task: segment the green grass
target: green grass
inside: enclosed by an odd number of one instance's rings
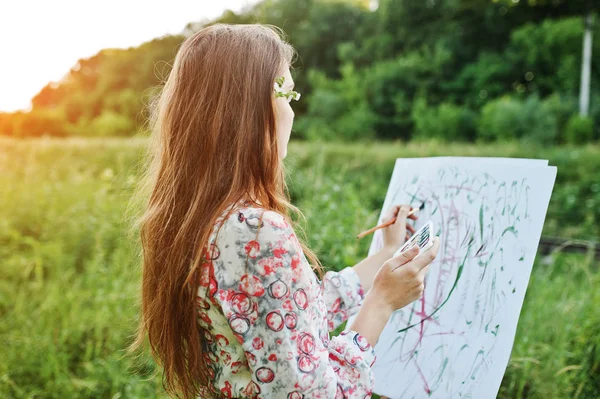
[[[123,216],[139,172],[139,162],[146,142],[142,139],[115,139],[99,140],[61,139],[20,141],[0,139],[0,336],[3,349],[0,364],[0,398],[136,398],[163,397],[160,374],[147,354],[137,361],[125,356],[124,349],[131,340],[138,314],[137,294],[140,275],[137,242],[126,235],[128,225]],[[287,160],[292,198],[307,217],[306,233],[310,246],[315,249],[326,267],[339,269],[357,262],[368,253],[369,240],[355,240],[356,233],[376,223],[396,157],[447,155],[534,157],[547,158],[560,168],[543,234],[599,241],[600,233],[600,146],[544,149],[531,149],[516,144],[478,145],[427,143],[320,144],[291,143]],[[500,390],[499,398],[600,398],[600,275],[597,262],[587,256],[562,255],[546,258],[538,256],[522,310],[511,360]]]

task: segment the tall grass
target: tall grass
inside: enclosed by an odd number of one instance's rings
[[[17,141],[0,139],[0,334],[2,349],[0,360],[0,398],[136,398],[163,397],[160,372],[146,353],[137,359],[125,356],[124,349],[132,338],[138,315],[139,243],[126,233],[129,226],[124,214],[139,172],[145,139],[118,139],[100,140],[58,139]],[[374,224],[378,217],[396,157],[445,155],[545,157],[560,169],[543,234],[599,240],[600,234],[600,182],[596,171],[600,170],[600,148],[596,146],[548,149],[532,152],[516,144],[482,146],[429,143],[318,144],[291,142],[287,161],[292,198],[308,218],[308,223],[301,226],[326,267],[338,269],[354,264],[366,255],[370,241],[354,239],[356,233]],[[598,263],[589,256],[562,255],[537,259],[523,307],[511,360],[502,384],[499,398],[600,398],[600,304]]]

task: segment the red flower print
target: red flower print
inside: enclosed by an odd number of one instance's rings
[[[262,349],[264,345],[264,341],[259,337],[255,337],[252,342],[252,347],[256,350]]]
[[[309,333],[301,333],[299,337],[298,344],[298,346],[300,351],[306,354],[313,354],[315,350],[315,341],[313,335]]]
[[[262,283],[260,279],[256,276],[250,274],[246,274],[241,278],[241,282],[239,286],[239,289],[253,296],[262,296],[265,291]]]
[[[257,360],[256,359],[255,355],[253,353],[246,351],[245,354],[249,365],[253,366],[256,365]]]
[[[197,304],[199,308],[204,310],[208,310],[210,307],[209,303],[202,297],[201,296],[197,296],[196,298]]]
[[[211,333],[205,329],[203,329],[204,337],[206,341],[208,344],[212,344],[214,341],[214,339]]]
[[[289,300],[284,301],[283,305],[282,303],[282,308],[287,311],[290,312],[293,310],[292,301],[288,299]]]
[[[259,382],[266,383],[272,382],[276,374],[269,368],[265,367],[261,367],[256,370],[256,377]]]
[[[221,302],[229,302],[237,292],[235,290],[231,289],[226,289],[228,290],[218,290],[216,294]]]
[[[306,293],[303,289],[299,289],[293,294],[294,301],[298,307],[299,309],[304,310],[307,308],[308,304],[308,299]]]
[[[278,310],[277,311],[273,311],[268,314],[267,313],[266,320],[267,326],[272,330],[277,332],[282,330],[284,323],[283,318]]]
[[[302,269],[301,265],[302,265],[300,257],[296,255],[293,255],[291,261],[291,267],[293,274],[293,279],[292,277],[293,282],[297,282],[299,278],[302,274]]]
[[[220,353],[220,357],[223,362],[225,365],[229,365],[231,361],[231,355],[223,350]]]
[[[212,278],[210,278],[209,283],[209,294],[211,298],[215,293],[216,293],[218,289],[218,285],[216,279]]]
[[[360,351],[366,351],[371,348],[371,346],[364,336],[358,334],[354,336],[353,340],[356,345],[362,350]]]
[[[233,362],[231,366],[231,372],[232,374],[236,374],[241,368],[243,364],[239,361],[235,361],[237,362]]]
[[[206,312],[202,311],[199,311],[198,314],[199,318],[209,325],[212,324],[212,321]]]
[[[286,220],[282,217],[276,217],[278,218],[272,217],[274,218],[269,218],[268,221],[270,225],[277,228],[278,229],[284,229],[288,227],[289,226]]]
[[[342,386],[338,383],[336,391],[336,394],[335,399],[345,399],[346,397],[344,394]]]
[[[337,298],[332,304],[331,307],[331,311],[335,313],[339,311],[341,307],[341,298]]]
[[[246,253],[250,258],[255,259],[260,253],[260,245],[257,241],[253,240],[246,244],[245,249]]]
[[[284,282],[280,279],[279,279],[274,282],[270,284],[268,289],[270,297],[279,299],[284,297],[287,296],[288,292],[289,292],[288,287],[285,282]]]
[[[268,360],[273,361],[277,361],[277,357],[275,353],[271,354],[268,358]]]
[[[287,312],[284,318],[285,326],[289,329],[293,329],[296,327],[297,321],[297,315],[293,312],[289,312],[288,314]]]
[[[306,373],[310,373],[314,370],[316,366],[313,360],[309,357],[305,355],[301,355],[298,360],[298,369],[303,372]]]
[[[210,364],[212,361],[211,357],[208,352],[207,354],[206,351],[203,355],[203,359],[204,357],[205,362]]]
[[[231,301],[231,307],[233,311],[237,314],[242,315],[247,315],[251,313],[253,309],[253,303],[249,296],[243,293],[237,293],[232,296]]]
[[[210,251],[207,255],[207,259],[214,260],[218,259],[220,256],[220,251],[218,247],[213,243],[211,243],[210,247]]]
[[[250,321],[246,318],[242,316],[239,316],[235,315],[229,319],[229,324],[231,328],[234,332],[238,334],[243,335],[249,330],[250,326]]]
[[[217,334],[216,336],[217,344],[222,347],[229,345],[229,341],[225,336],[221,334]]]
[[[249,397],[254,397],[259,393],[261,392],[260,388],[254,381],[250,381],[250,382],[241,392],[245,395]]]
[[[215,372],[213,368],[212,367],[208,367],[208,369],[207,369],[209,377],[211,380],[215,378]]]
[[[278,258],[282,258],[288,251],[284,248],[282,247],[278,247],[273,249],[273,255]]]
[[[225,381],[225,387],[221,389],[221,391],[225,396],[226,398],[230,398],[232,397],[231,384],[228,382],[230,381]]]
[[[260,260],[259,259],[258,265],[259,263],[260,268],[262,268],[262,273],[260,273],[264,276],[268,276],[276,272],[277,269],[283,267],[283,262],[273,257],[269,258],[264,258]],[[261,271],[259,268],[259,272]]]
[[[344,358],[348,364],[355,366],[357,362],[361,360],[362,358],[361,356],[357,355],[352,355],[351,352],[347,352],[344,357]]]

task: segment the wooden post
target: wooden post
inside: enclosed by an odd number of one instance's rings
[[[585,27],[583,43],[582,65],[581,72],[580,98],[579,103],[580,116],[587,117],[589,113],[590,89],[591,79],[592,45],[592,12],[588,9],[585,19]]]

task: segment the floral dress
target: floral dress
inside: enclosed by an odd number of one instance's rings
[[[355,331],[347,330],[330,339],[329,333],[357,311],[364,296],[358,276],[351,267],[338,272],[328,271],[320,282],[304,255],[296,234],[280,213],[253,206],[246,202],[239,202],[237,208],[227,217],[221,214],[216,224],[223,223],[219,230],[215,227],[209,241],[211,251],[204,251],[208,261],[201,270],[197,300],[198,322],[205,337],[204,357],[207,362],[212,383],[208,390],[222,397],[243,398],[307,399],[312,398],[370,398],[375,383],[371,367],[375,360],[374,350],[364,337]]]

